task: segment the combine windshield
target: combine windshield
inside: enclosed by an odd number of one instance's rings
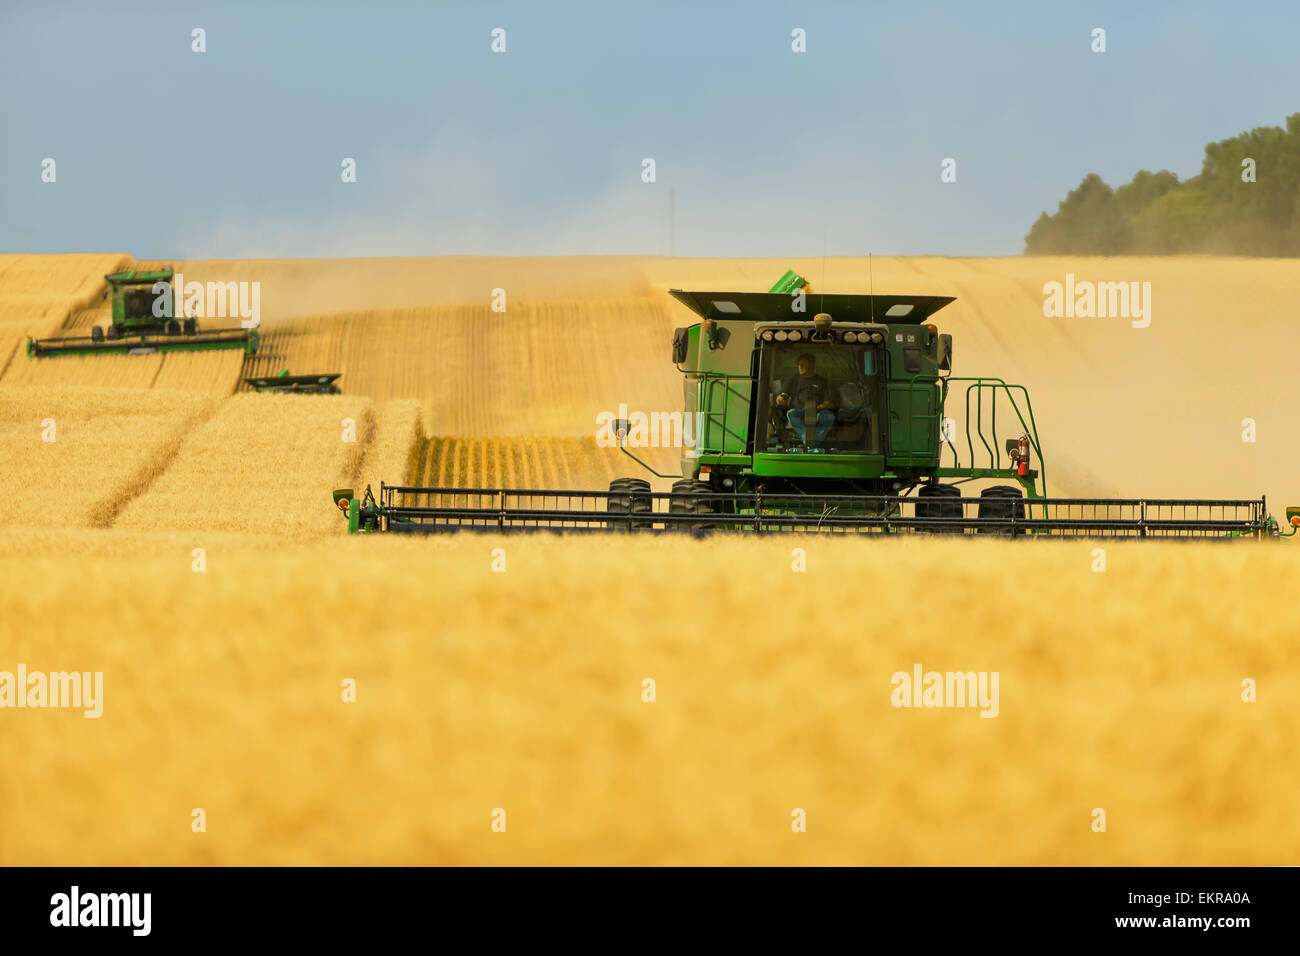
[[[162,293],[155,294],[150,286],[141,286],[130,288],[124,292],[122,297],[123,305],[123,317],[127,320],[155,320],[161,316],[155,316],[153,309],[155,298]]]
[[[760,380],[764,385],[759,397],[762,441],[758,450],[809,453],[879,453],[879,419],[877,352],[873,347],[831,343],[764,343]]]

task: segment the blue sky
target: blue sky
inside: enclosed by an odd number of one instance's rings
[[[0,23],[0,252],[126,251],[142,258],[385,255],[668,254],[668,190],[675,192],[678,255],[1016,254],[1032,221],[1093,170],[1117,186],[1141,167],[1196,174],[1205,144],[1300,111],[1300,4],[1118,3],[396,3],[3,2]],[[1092,28],[1107,29],[1107,53],[1090,52]],[[957,159],[957,183],[939,181],[943,158]],[[357,183],[340,182],[342,158],[357,160]],[[207,53],[190,52],[192,28],[206,29]],[[506,54],[489,51],[494,27],[506,29]],[[791,30],[806,30],[808,52],[791,53]],[[640,181],[644,157],[656,159],[657,183]],[[44,157],[56,159],[57,182],[40,182]]]

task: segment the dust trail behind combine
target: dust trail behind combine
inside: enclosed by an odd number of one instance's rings
[[[243,375],[268,375],[288,366],[293,372],[342,371],[342,388],[380,400],[410,397],[421,401],[426,424],[434,434],[467,438],[500,436],[593,437],[599,412],[616,411],[619,404],[648,411],[680,409],[683,385],[666,356],[674,320],[666,298],[612,298],[515,303],[505,314],[493,313],[487,303],[342,313],[286,322],[264,333],[261,350],[245,364]]]
[[[941,330],[954,335],[954,375],[994,375],[1029,386],[1045,453],[1049,493],[1163,497],[1268,497],[1275,511],[1296,491],[1300,446],[1289,436],[1300,393],[1284,353],[1300,271],[1297,261],[1199,257],[951,259],[936,257],[852,259],[468,258],[171,262],[188,280],[261,281],[264,344],[258,355],[242,363],[235,352],[27,360],[17,331],[57,325],[91,307],[105,271],[124,265],[120,256],[0,257],[0,362],[4,384],[189,389],[220,395],[240,389],[242,374],[340,372],[343,391],[381,401],[410,398],[420,403],[424,447],[408,453],[425,456],[438,443],[508,440],[515,476],[547,475],[551,458],[571,461],[570,476],[583,487],[601,487],[607,474],[637,474],[637,467],[614,450],[591,445],[600,412],[681,410],[683,382],[668,358],[671,329],[695,318],[667,296],[667,288],[764,290],[787,266],[817,278],[808,306],[815,312],[818,292],[900,292],[956,295],[958,300],[935,316]],[[1135,329],[1127,318],[1045,318],[1043,284],[1065,281],[1068,272],[1078,281],[1150,282],[1151,326]],[[655,467],[672,471],[680,449],[650,451]],[[964,440],[961,394],[955,392],[947,410]],[[274,455],[274,443],[253,445],[245,455]],[[492,311],[495,289],[504,291],[505,313]],[[1242,441],[1245,420],[1252,420],[1257,441]],[[290,431],[293,423],[267,421],[258,427]],[[195,487],[189,510],[198,512],[204,492]],[[581,453],[569,446],[573,439],[590,443]]]

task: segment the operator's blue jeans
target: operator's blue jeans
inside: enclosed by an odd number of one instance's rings
[[[823,441],[834,424],[835,418],[834,412],[828,409],[822,409],[817,412],[815,433],[817,443]],[[802,408],[793,408],[787,411],[787,419],[790,425],[795,431],[801,443],[807,442],[804,414]]]

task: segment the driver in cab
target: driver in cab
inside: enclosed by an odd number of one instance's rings
[[[807,446],[807,424],[804,411],[805,405],[812,404],[816,406],[815,436],[814,445],[819,444],[826,438],[835,422],[834,406],[830,398],[830,393],[825,377],[815,374],[815,358],[810,354],[804,353],[797,358],[797,374],[786,383],[775,399],[776,406],[785,412],[786,419],[797,435],[801,444]]]

